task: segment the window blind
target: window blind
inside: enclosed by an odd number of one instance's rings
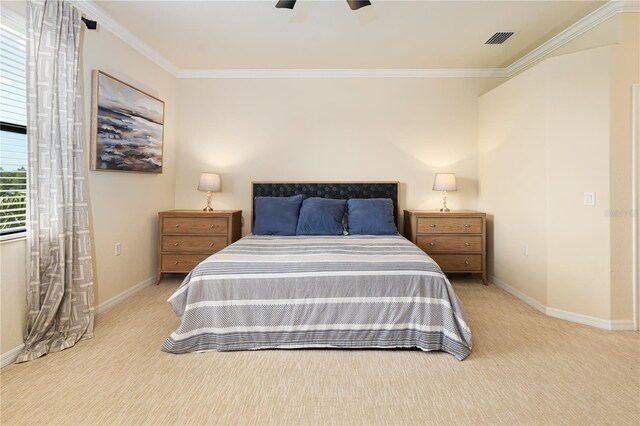
[[[23,18],[12,16],[7,17],[3,12],[0,24],[0,236],[6,236],[12,234],[18,234],[26,230],[27,162],[26,129],[27,120],[26,113],[26,41]]]

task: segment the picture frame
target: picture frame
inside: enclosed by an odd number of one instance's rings
[[[91,155],[90,168],[94,171],[116,171],[140,173],[162,173],[163,163],[165,105],[163,101],[119,79],[99,70],[94,70],[92,74],[92,110]]]

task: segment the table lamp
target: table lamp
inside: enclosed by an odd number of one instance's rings
[[[212,196],[212,192],[221,192],[221,179],[219,174],[209,173],[202,173],[200,177],[199,183],[197,189],[200,191],[207,191],[207,204],[203,211],[213,211],[211,204]]]
[[[446,199],[447,195],[447,191],[457,191],[457,185],[456,181],[455,174],[451,173],[436,173],[433,185],[433,191],[443,191],[443,207],[439,210],[442,212],[449,212],[450,210],[447,206]]]

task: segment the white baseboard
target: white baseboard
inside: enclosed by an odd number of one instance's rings
[[[516,289],[492,275],[489,275],[489,281],[509,293],[526,303],[535,309],[549,316],[556,318],[581,324],[611,331],[634,331],[634,320],[608,320],[562,310],[546,306]]]
[[[599,318],[576,313],[571,312],[549,307],[546,307],[546,314],[549,316],[560,319],[573,322],[598,328],[606,330],[611,330],[611,321]]]
[[[536,300],[514,288],[492,275],[488,276],[489,281],[512,295],[521,300],[535,309],[543,313],[546,313],[546,306]]]
[[[26,345],[22,344],[21,345],[10,350],[2,354],[0,358],[0,368],[2,368],[8,365],[13,363],[16,359],[25,346]]]
[[[611,326],[610,330],[613,331],[637,331],[635,327],[635,324],[633,320],[612,320],[611,322]]]
[[[155,283],[156,277],[151,277],[137,284],[130,288],[98,305],[95,309],[95,315],[99,315],[104,313],[131,296],[146,287]],[[14,362],[23,349],[25,345],[21,343],[21,345],[10,350],[2,354],[0,358],[0,369]]]
[[[144,288],[155,283],[156,278],[155,276],[147,279],[139,283],[117,295],[99,304],[95,309],[95,314],[98,315],[102,314],[136,293],[140,291]]]

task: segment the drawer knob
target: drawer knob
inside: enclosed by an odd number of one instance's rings
[[[209,247],[213,247],[214,243],[213,242],[209,244]]]
[[[177,228],[181,225],[178,223],[174,226]]]
[[[212,224],[211,223],[210,228],[214,228],[214,224]]]
[[[472,225],[468,224],[464,224],[465,229],[466,228],[468,228]]]
[[[434,242],[430,242],[429,244],[430,246],[434,246],[437,244]]]
[[[465,260],[465,265],[469,265],[471,263],[467,260]]]
[[[174,265],[178,265],[178,261],[174,261]]]
[[[179,246],[180,243],[179,242],[175,242],[174,245],[175,246]]]
[[[469,242],[465,242],[464,245],[466,246],[470,246],[470,243]]]
[[[435,228],[436,226],[436,224],[431,224],[429,225],[431,228]]]

